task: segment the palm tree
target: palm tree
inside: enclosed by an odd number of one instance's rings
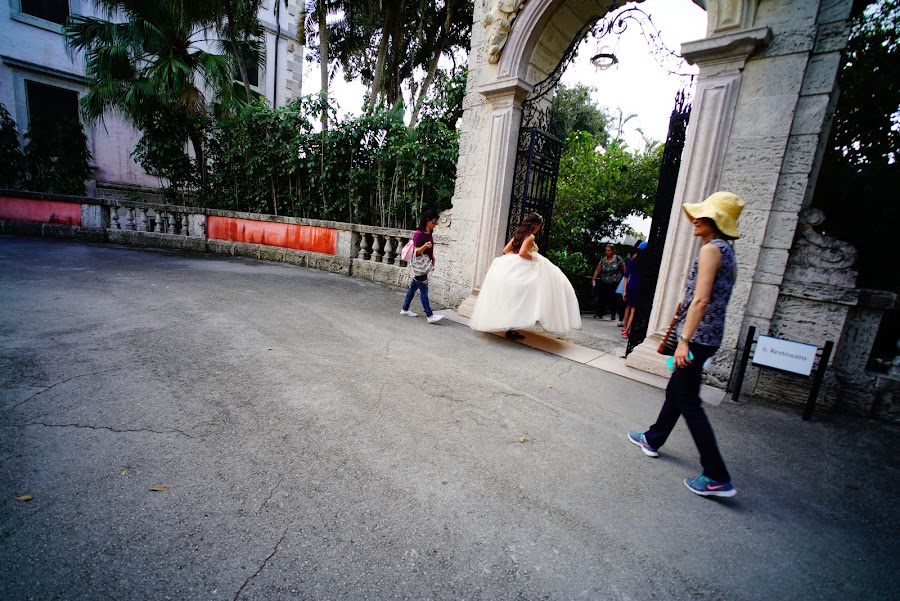
[[[472,11],[472,0],[444,0],[444,18],[440,20],[439,15],[427,15],[423,12],[421,19],[422,25],[440,23],[437,35],[422,35],[420,41],[420,51],[423,60],[430,56],[426,75],[419,89],[414,105],[409,125],[410,129],[414,128],[438,68],[439,59],[448,49],[451,55],[455,47],[465,46],[471,33]],[[432,9],[438,8],[431,5]]]
[[[311,42],[317,45],[315,56],[318,60],[320,68],[320,104],[323,108],[321,115],[322,131],[326,130],[328,126],[328,112],[325,106],[328,100],[330,83],[333,73],[331,69],[331,41],[334,31],[344,35],[348,30],[347,23],[348,15],[354,15],[354,0],[303,0],[301,11],[301,18],[298,22],[298,35],[301,46],[305,46]],[[335,16],[342,16],[329,25],[328,19]]]
[[[202,11],[208,14],[204,24],[215,28],[220,38],[218,48],[231,54],[236,64],[244,87],[246,100],[252,100],[252,95],[248,73],[248,62],[259,65],[265,60],[264,31],[258,15],[263,0],[206,0],[206,7]],[[275,0],[282,1],[287,5],[287,0]]]
[[[83,51],[86,74],[91,88],[81,99],[81,111],[88,121],[98,121],[109,111],[116,110],[140,130],[146,130],[161,118],[171,115],[184,119],[189,126],[186,134],[192,145],[204,182],[206,173],[202,136],[196,123],[210,112],[210,106],[200,86],[205,85],[220,108],[230,110],[236,101],[233,91],[234,58],[226,55],[208,52],[196,46],[209,19],[204,5],[160,0],[94,0],[97,7],[104,10],[107,19],[73,14],[65,26],[65,45],[70,54]],[[114,15],[123,20],[111,22]]]

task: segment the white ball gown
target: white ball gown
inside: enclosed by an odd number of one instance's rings
[[[529,327],[538,322],[546,330],[560,333],[581,327],[580,309],[573,287],[561,270],[550,261],[539,254],[536,244],[529,251],[535,259],[530,261],[521,257],[516,253],[510,253],[497,257],[493,262],[481,286],[469,324],[473,330],[488,332],[496,332]]]

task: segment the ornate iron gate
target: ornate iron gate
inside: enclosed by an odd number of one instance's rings
[[[538,127],[534,126],[520,131],[512,198],[510,208],[507,239],[512,237],[525,215],[532,212],[537,212],[544,218],[544,226],[537,236],[539,246],[546,246],[555,198],[559,164],[563,146],[563,142],[548,132]]]
[[[612,0],[606,14],[591,17],[576,34],[556,68],[542,81],[536,85],[533,91],[524,102],[517,151],[507,230],[508,238],[512,237],[525,214],[538,211],[544,218],[544,226],[538,236],[538,244],[544,246],[549,238],[559,164],[563,143],[554,127],[551,110],[553,96],[564,71],[574,57],[581,43],[589,33],[599,40],[608,35],[619,35],[624,32],[629,22],[637,23],[657,63],[670,74],[685,77],[694,77],[678,70],[684,65],[684,59],[666,47],[648,15],[634,6],[618,12],[619,2]],[[670,134],[666,144],[666,152],[670,162],[675,161],[671,185],[670,207],[683,141],[683,129],[681,145],[675,148],[672,136],[674,121],[670,120]],[[664,228],[659,237],[660,245],[665,233]],[[654,224],[657,224],[657,214],[654,210]],[[595,59],[602,56],[615,57],[605,54],[598,54]],[[684,97],[682,93],[680,101],[683,109]],[[664,158],[663,177],[667,164]],[[683,127],[686,127],[687,118],[685,114]],[[661,198],[657,190],[657,204]]]
[[[575,55],[577,49],[587,34],[591,32],[602,16],[591,17],[577,33],[557,66],[544,80],[537,84],[532,92],[524,102],[517,151],[507,230],[507,239],[512,237],[525,215],[531,212],[538,212],[544,218],[544,225],[536,238],[538,245],[545,248],[549,239],[550,227],[556,194],[559,163],[564,143],[554,134],[551,110],[553,96],[563,73]]]
[[[675,106],[671,115],[656,194],[651,227],[644,263],[638,300],[626,350],[626,355],[645,339],[649,323],[649,318],[656,287],[666,234],[668,227],[681,160],[691,108],[683,90],[676,95]]]

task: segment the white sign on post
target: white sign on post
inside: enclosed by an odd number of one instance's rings
[[[776,338],[761,335],[758,340],[752,361],[754,365],[758,365],[806,376],[810,375],[816,355],[817,346]]]

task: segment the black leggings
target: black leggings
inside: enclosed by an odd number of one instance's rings
[[[666,397],[656,422],[645,433],[647,443],[652,447],[658,449],[665,443],[680,416],[683,416],[699,452],[704,475],[713,480],[724,483],[730,482],[731,479],[719,451],[714,433],[703,408],[699,394],[703,364],[717,351],[717,347],[691,343],[689,348],[695,357],[687,367],[676,369],[670,379],[666,392]]]
[[[615,317],[618,311],[615,292],[618,282],[607,283],[597,282],[595,289],[596,296],[595,303],[595,316],[602,317],[608,308],[612,317]]]

